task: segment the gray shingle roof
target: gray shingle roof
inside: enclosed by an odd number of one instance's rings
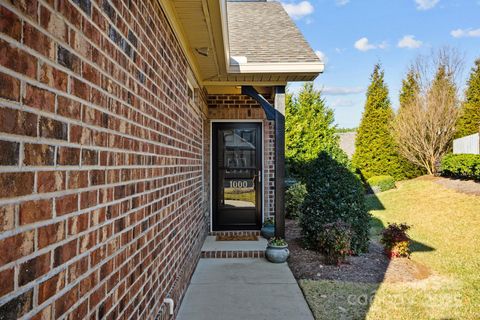
[[[230,52],[230,57],[239,56],[246,56],[248,63],[271,63],[310,62],[319,62],[319,59],[279,2],[273,2],[252,1],[248,2],[227,2],[228,25]]]

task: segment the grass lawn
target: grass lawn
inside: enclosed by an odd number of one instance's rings
[[[416,179],[401,183],[397,189],[367,197],[367,204],[372,215],[372,237],[378,237],[379,230],[389,222],[406,222],[413,226],[409,233],[414,242],[411,259],[428,267],[434,274],[427,279],[411,282],[396,283],[384,282],[379,284],[371,283],[357,283],[338,281],[326,281],[300,280],[300,284],[317,319],[480,319],[480,196],[461,194],[443,187],[426,179]]]

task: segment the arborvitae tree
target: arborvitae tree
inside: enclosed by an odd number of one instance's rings
[[[376,64],[373,72],[371,76],[371,83],[367,92],[367,98],[363,115],[357,134],[355,144],[355,152],[352,159],[353,164],[362,174],[367,179],[373,176],[384,175],[389,175],[393,177],[398,181],[407,177],[403,169],[401,156],[399,156],[395,142],[391,132],[391,127],[394,116],[388,95],[388,89],[384,81],[384,72],[379,64]]]
[[[320,91],[314,89],[313,83],[305,83],[297,97],[287,96],[286,115],[286,150],[287,166],[289,174],[296,176],[301,177],[305,164],[317,157],[320,151],[325,151],[330,154],[339,154],[344,155],[339,147],[339,138],[336,134],[336,128],[334,124],[334,114],[333,110],[327,107]]]
[[[468,86],[465,92],[465,100],[462,106],[461,114],[456,125],[456,137],[458,138],[479,132],[480,128],[480,59],[477,59],[474,66],[471,71],[470,77],[467,83]]]
[[[399,96],[399,100],[400,104],[399,113],[405,108],[413,103],[420,89],[419,80],[419,76],[417,72],[416,72],[413,67],[409,69],[405,79],[402,80],[402,87]]]

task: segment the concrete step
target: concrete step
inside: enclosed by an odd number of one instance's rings
[[[259,236],[257,241],[216,241],[216,234],[208,236],[203,245],[201,253],[201,258],[265,258],[265,251],[267,244],[267,240]]]

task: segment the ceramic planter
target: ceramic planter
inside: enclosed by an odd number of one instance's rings
[[[266,250],[266,256],[267,260],[273,263],[282,263],[286,262],[286,261],[289,256],[288,244],[287,244],[283,246],[277,246],[269,244],[268,243]]]
[[[261,229],[261,234],[264,238],[269,239],[273,237],[274,237],[275,231],[275,226],[270,224],[266,225],[264,225]]]

